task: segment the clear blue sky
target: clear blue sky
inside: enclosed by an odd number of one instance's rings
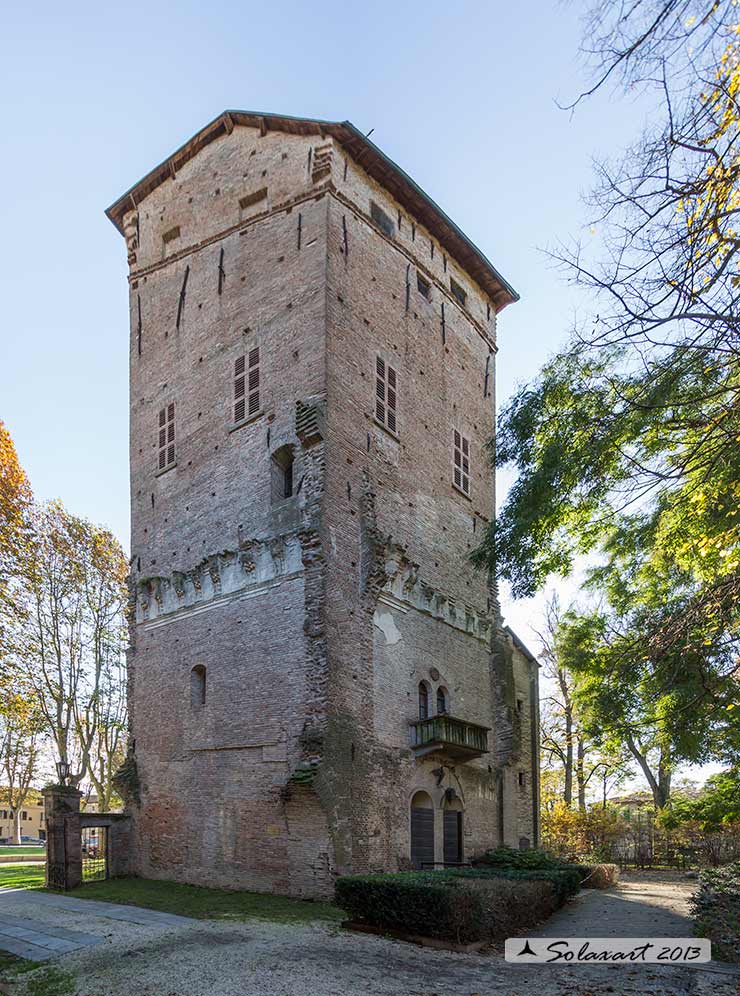
[[[127,365],[128,318],[124,243],[102,212],[120,194],[224,108],[244,108],[352,121],[410,174],[453,217],[519,291],[523,300],[505,311],[499,322],[498,390],[504,398],[518,381],[531,377],[565,335],[572,319],[573,295],[537,248],[578,233],[586,218],[579,196],[591,183],[591,156],[616,152],[641,129],[634,104],[603,95],[571,116],[554,103],[574,97],[587,79],[578,59],[580,5],[544,0],[535,7],[506,3],[377,2],[361,6],[328,0],[322,5],[303,3],[55,4],[13,5],[5,11],[0,85],[4,98],[0,179],[4,193],[0,265],[3,317],[0,375],[0,416],[8,425],[38,497],[60,497],[70,509],[110,526],[128,548]],[[526,641],[535,606],[518,605],[508,613]]]

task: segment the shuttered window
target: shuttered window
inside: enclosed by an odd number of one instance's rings
[[[463,859],[462,848],[462,813],[458,811],[444,811],[443,816],[443,849],[444,863],[453,865],[461,863]]]
[[[376,420],[396,436],[398,434],[397,411],[397,375],[395,369],[389,365],[382,358],[376,357]]]
[[[453,475],[453,482],[456,487],[466,495],[470,496],[470,444],[469,439],[457,430],[454,430],[454,452]]]
[[[174,464],[176,459],[175,438],[175,405],[174,401],[159,411],[158,426],[158,469],[162,470]]]
[[[260,412],[260,347],[255,347],[247,354],[239,357],[235,360],[234,375],[234,421],[236,425]]]

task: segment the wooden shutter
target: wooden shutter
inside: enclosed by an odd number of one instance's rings
[[[158,467],[161,470],[175,463],[175,405],[174,401],[159,411],[158,427],[158,448],[159,452]]]
[[[255,347],[248,353],[248,416],[251,417],[260,411],[260,352],[259,347]]]
[[[432,869],[434,863],[434,810],[423,808],[411,808],[411,860],[414,867],[418,869],[424,865]]]
[[[453,479],[455,486],[468,496],[470,495],[470,440],[458,431],[454,429],[454,450]]]
[[[387,425],[391,432],[397,433],[397,385],[396,372],[394,368],[387,366]]]
[[[445,864],[462,862],[462,813],[458,811],[447,811],[443,812],[443,854]]]
[[[236,425],[260,412],[260,347],[254,347],[247,355],[240,356],[235,360],[234,375],[234,421]]]
[[[241,356],[235,360],[234,377],[234,421],[236,425],[245,419],[245,357]]]
[[[397,413],[397,375],[395,369],[384,362],[382,358],[376,357],[376,419],[394,434],[398,434]]]

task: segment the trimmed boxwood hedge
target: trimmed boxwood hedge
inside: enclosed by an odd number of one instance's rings
[[[505,846],[487,852],[474,862],[476,867],[505,868],[528,870],[540,870],[575,869],[581,874],[581,885],[591,888],[607,888],[617,882],[619,877],[619,869],[617,865],[604,863],[590,864],[563,862],[546,851],[539,849],[530,849],[522,851]]]
[[[477,867],[472,869],[456,869],[450,874],[465,877],[479,878],[483,876],[503,878],[514,881],[546,881],[552,885],[557,906],[561,906],[578,892],[580,888],[582,877],[581,871],[573,867],[562,867],[534,869],[498,867]]]
[[[518,929],[533,925],[548,916],[579,888],[579,873],[565,869],[539,869],[535,870],[486,868],[474,869],[463,868],[432,872],[419,872],[339,877],[336,883],[336,903],[347,912],[350,919],[380,928],[465,943],[508,936]]]
[[[461,880],[454,880],[442,873],[403,873],[368,876],[343,876],[336,880],[336,903],[348,913],[350,918],[377,927],[468,943],[479,940],[486,936],[485,910],[481,895],[471,890],[466,890]]]

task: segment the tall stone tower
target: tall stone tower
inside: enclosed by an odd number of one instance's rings
[[[524,846],[537,840],[537,664],[500,620],[493,587],[467,562],[494,510],[494,488],[485,446],[494,431],[494,371],[497,314],[518,296],[485,257],[419,187],[351,124],[231,111],[219,116],[112,205],[107,214],[125,238],[130,269],[131,385],[132,614],[130,688],[133,745],[128,765],[138,873],[144,876],[304,895],[328,895],[335,874],[460,861],[501,842]]]

